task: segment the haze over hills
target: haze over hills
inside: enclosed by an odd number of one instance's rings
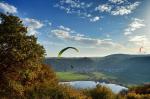
[[[110,55],[103,57],[94,57],[90,58],[86,57],[82,58],[59,58],[61,59],[55,58],[46,58],[45,63],[48,64],[52,65],[55,71],[60,72],[66,72],[71,71],[79,73],[85,73],[98,72],[102,72],[102,73],[111,75],[117,78],[116,81],[123,84],[141,84],[143,83],[150,82],[150,55],[136,55],[118,54],[112,54],[114,55]]]

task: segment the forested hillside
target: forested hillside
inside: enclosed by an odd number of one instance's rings
[[[47,64],[51,64],[56,72],[66,72],[71,71],[81,73],[99,72],[109,74],[116,77],[119,82],[129,84],[138,84],[145,83],[150,81],[150,70],[150,55],[135,55],[117,54],[113,54],[115,55],[110,55],[105,57],[89,58],[63,58],[59,59],[55,58],[46,58],[45,63]]]

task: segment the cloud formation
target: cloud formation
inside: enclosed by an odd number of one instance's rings
[[[96,17],[90,18],[91,23],[92,22],[95,22],[101,19],[100,18],[99,16],[94,16]]]
[[[111,12],[112,15],[128,15],[128,14],[132,13],[133,9],[134,10],[139,6],[140,2],[135,2],[135,3],[123,6],[118,6],[113,10]]]
[[[142,47],[140,46],[145,47],[150,47],[150,39],[145,35],[137,35],[129,37],[129,41],[132,42],[135,46]]]
[[[99,5],[95,4],[95,2],[90,3],[86,2],[81,2],[81,0],[60,0],[60,2],[59,2],[54,6],[60,9],[65,11],[66,13],[71,14],[75,14],[82,18],[86,18],[87,19],[91,22],[95,22],[99,20],[102,15],[99,14],[107,13],[111,15],[117,16],[121,16],[131,14],[140,4],[141,3],[137,1],[132,3],[127,0],[108,0],[108,2],[106,3],[100,3]]]
[[[109,0],[109,2],[116,4],[121,4],[127,1],[128,0]]]
[[[63,10],[68,14],[75,14],[82,18],[86,18],[90,21],[93,22],[98,21],[100,17],[98,19],[98,16],[93,15],[91,11],[90,10],[93,5],[93,3],[90,3],[82,2],[79,0],[60,0],[60,2],[59,2],[55,5],[53,6],[58,8],[62,10]]]
[[[13,14],[17,13],[18,12],[16,7],[7,3],[1,2],[0,3],[0,11],[1,9],[4,13],[8,13],[6,12]]]
[[[129,41],[136,42],[140,42],[144,40],[146,41],[147,39],[145,35],[139,35],[137,36],[131,37]]]
[[[95,11],[106,12],[110,12],[112,8],[112,6],[107,4],[101,4],[103,5],[99,5],[99,6],[95,8]]]
[[[44,24],[39,21],[35,19],[28,18],[24,18],[23,20],[24,24],[28,27],[28,31],[29,35],[34,35],[38,34],[38,31],[37,30],[43,27]]]
[[[35,19],[28,18],[24,18],[22,19],[24,24],[28,27],[28,34],[30,35],[34,35],[38,34],[38,31],[37,30],[43,27],[44,24],[39,21]],[[14,14],[18,13],[18,12],[16,7],[7,3],[1,2],[0,3],[0,11],[1,11],[5,13],[9,13]],[[51,23],[48,24],[51,25]]]
[[[71,31],[71,29],[67,27],[65,27],[62,25],[60,25],[59,28],[66,31]]]
[[[145,21],[137,18],[133,18],[135,19],[132,19],[132,21],[129,25],[127,29],[126,27],[124,34],[126,35],[130,35],[131,34],[138,29],[139,29],[145,26],[144,22]]]
[[[96,46],[94,47],[98,46],[97,47],[99,46],[109,48],[110,47],[114,47],[119,46],[119,44],[112,42],[111,39],[103,39],[105,40],[100,39],[96,39],[88,37],[87,37],[84,35],[77,33],[73,35],[73,34],[68,31],[67,31],[63,29],[56,29],[51,31],[54,35],[54,36],[60,39],[65,40],[71,41],[82,44],[90,46]]]
[[[60,9],[65,11],[66,13],[71,14],[77,14],[82,17],[90,17],[91,15],[87,13],[86,9],[91,7],[92,5],[92,3],[89,3],[81,2],[78,0],[60,0],[60,2],[59,2],[55,5],[53,6],[56,7],[60,8]]]
[[[137,18],[135,18],[131,20],[133,21],[127,26],[129,27],[124,30],[125,31],[124,34],[127,38],[128,41],[131,47],[132,46],[134,50],[135,48],[135,50],[142,47],[145,51],[146,53],[146,49],[148,51],[150,47],[150,41],[149,36],[150,38],[149,32],[148,34],[146,30],[145,32],[145,28],[142,27],[146,27],[148,25],[144,23],[146,22],[145,21]],[[142,31],[143,32],[138,32],[141,31],[142,28]]]

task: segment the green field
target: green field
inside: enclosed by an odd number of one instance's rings
[[[108,79],[114,79],[116,78],[109,75],[104,74],[99,72],[83,73],[69,72],[56,72],[56,74],[59,80],[64,81],[68,81],[83,80],[93,80]]]
[[[77,73],[71,72],[56,72],[56,74],[58,78],[59,79],[64,81],[68,81],[79,80],[84,80],[89,79],[89,76],[87,75]]]

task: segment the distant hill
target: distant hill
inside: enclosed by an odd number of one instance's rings
[[[124,84],[140,84],[150,82],[150,55],[136,55],[119,54],[115,54],[111,55],[103,57],[97,57],[87,58],[89,57],[81,58],[60,58],[62,59],[54,58],[46,58],[44,63],[52,65],[55,71],[63,72],[66,71],[71,71],[83,73],[94,72],[101,72],[112,75],[116,77],[117,77],[117,81]]]

